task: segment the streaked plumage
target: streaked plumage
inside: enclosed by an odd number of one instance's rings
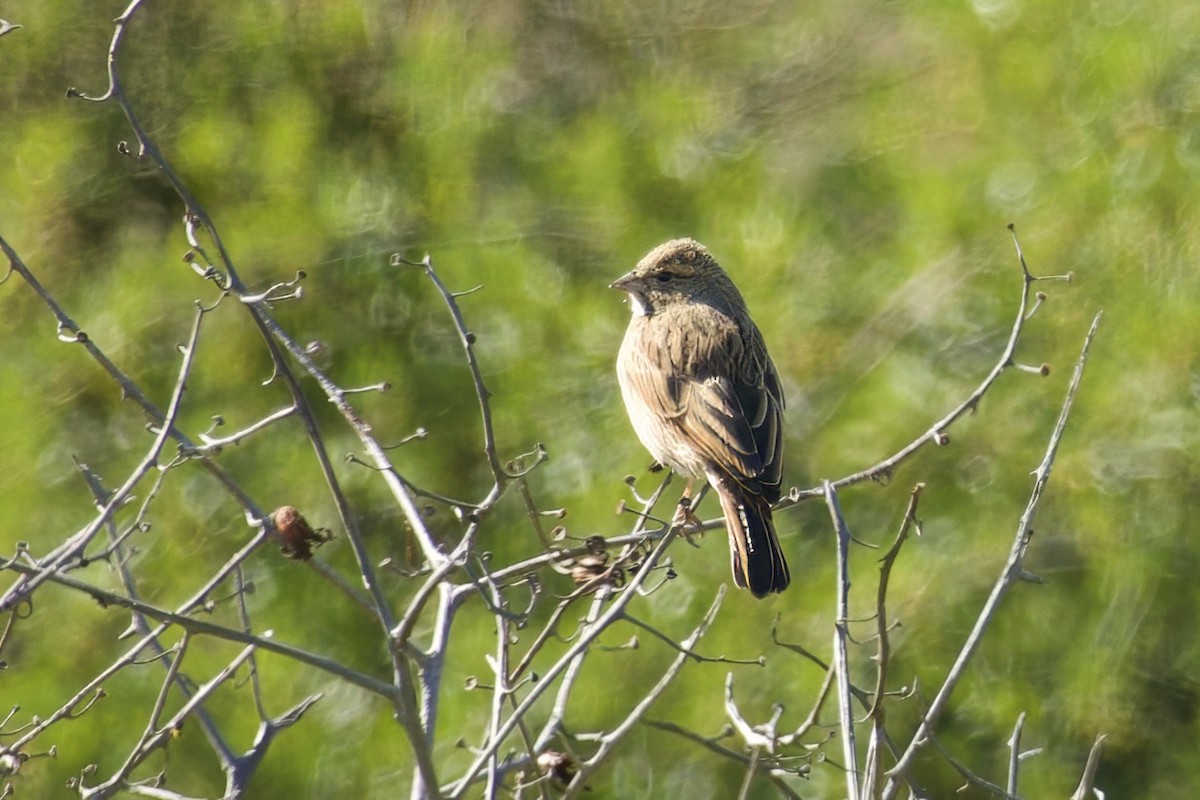
[[[629,293],[633,314],[617,360],[618,376],[629,417],[640,440],[657,461],[686,476],[706,478],[719,497],[729,534],[734,582],[759,597],[786,589],[790,575],[773,526],[770,505],[779,499],[783,448],[781,418],[784,401],[775,367],[736,287],[708,251],[692,239],[677,239],[657,247],[611,286]]]

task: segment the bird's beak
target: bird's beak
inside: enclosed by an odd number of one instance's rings
[[[618,279],[610,284],[609,288],[622,291],[629,291],[630,287],[634,281],[632,274],[627,273],[627,274]]]

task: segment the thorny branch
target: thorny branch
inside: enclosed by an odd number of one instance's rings
[[[1035,276],[1029,271],[1013,225],[1009,225],[1022,273],[1022,284],[1018,307],[1009,336],[996,363],[982,381],[967,397],[915,439],[891,456],[865,469],[831,482],[834,490],[864,482],[890,479],[898,466],[930,443],[942,445],[949,441],[947,432],[954,422],[975,409],[1003,372],[1012,367],[1043,375],[1049,374],[1045,365],[1037,367],[1025,367],[1014,360],[1015,352],[1025,325],[1043,298],[1039,293],[1031,310],[1029,301],[1032,285],[1039,280],[1071,280],[1072,275]],[[793,489],[775,508],[786,508],[806,498],[823,496],[826,492],[822,486],[805,490]]]
[[[1050,477],[1051,471],[1083,374],[1089,352],[1102,316],[1097,313],[1087,334],[1068,387],[1067,393],[1042,460],[1034,473],[1035,482],[1025,509],[1020,518],[1009,556],[971,632],[903,754],[889,772],[882,796],[886,800],[895,797],[918,752],[929,742],[931,733],[948,704],[950,696],[961,678],[1008,591],[1025,577],[1023,563],[1032,532],[1032,524]]]

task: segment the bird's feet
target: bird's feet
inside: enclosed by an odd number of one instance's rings
[[[684,495],[679,501],[674,515],[672,519],[672,526],[678,528],[692,546],[700,546],[692,538],[693,529],[699,529],[702,523],[692,508],[692,500],[688,495]]]

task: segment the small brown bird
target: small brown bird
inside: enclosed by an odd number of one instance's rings
[[[773,526],[771,504],[779,499],[783,448],[781,417],[784,403],[778,376],[763,340],[733,282],[705,248],[692,239],[676,239],[658,246],[611,286],[629,294],[633,314],[617,359],[618,377],[627,411],[638,437],[656,461],[689,478],[687,497],[695,479],[703,475],[719,496],[728,532],[734,581],[758,597],[787,588],[790,574]]]

